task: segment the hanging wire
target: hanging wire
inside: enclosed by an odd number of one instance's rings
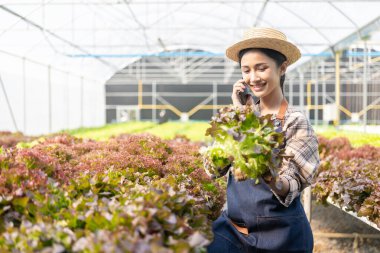
[[[111,13],[111,11],[106,8],[100,8],[93,3],[91,2],[81,0],[81,3],[87,6],[89,10],[95,14],[95,15],[100,16],[102,17],[102,21],[106,22],[109,21],[112,25],[112,26],[116,27],[122,31],[126,31],[128,28],[128,31],[132,31],[138,30],[141,28],[137,27],[138,28],[132,27],[125,27],[125,24],[129,24],[130,23],[124,21],[126,21],[126,16],[124,12],[123,12],[118,8],[114,7],[114,5],[106,5],[111,7],[116,11]],[[118,33],[120,34],[124,41],[128,41],[130,37],[126,37],[124,33]],[[121,19],[119,15],[116,15],[116,13],[122,14],[122,18]],[[111,29],[107,29],[108,31],[112,31]],[[123,26],[119,25],[123,23]],[[130,32],[129,32],[129,36],[131,35]],[[124,47],[126,46],[124,43]]]
[[[282,30],[286,29],[288,27],[280,27],[275,25],[267,20],[265,20],[261,15],[260,22],[261,23],[262,23],[266,26]],[[311,54],[312,52],[307,49],[302,43],[297,43],[297,45],[303,50],[301,51],[307,54]],[[234,7],[230,2],[224,2],[223,4],[230,7],[231,8],[236,9],[235,5]],[[286,37],[295,42],[297,42],[298,41],[291,36],[287,35],[288,36]],[[248,15],[252,15],[252,13],[244,9],[243,12]],[[295,28],[297,28],[296,26]],[[325,45],[324,43],[323,45]]]
[[[330,46],[333,44],[327,36],[323,33],[316,27],[312,24],[306,19],[301,16],[293,10],[289,8],[278,2],[276,2],[276,4],[290,13],[296,17],[301,20],[306,24],[312,29],[314,30],[322,37],[327,41]]]
[[[268,4],[268,0],[265,0],[258,14],[254,23],[254,27],[258,26],[260,23],[265,11],[267,4]]]
[[[22,16],[27,17],[28,17],[33,14],[37,11],[39,10],[47,4],[48,4],[54,0],[51,0],[47,2],[44,1],[42,4],[38,5],[38,7],[34,9],[30,12],[25,15]],[[0,37],[1,37],[6,33],[16,26],[16,25],[23,20],[20,19],[18,20],[14,23],[5,29],[0,33]]]
[[[144,36],[146,46],[149,51],[150,49],[150,45],[149,45],[147,36],[146,32],[146,28],[137,18],[134,12],[130,6],[129,2],[126,0],[124,0],[124,2],[133,18],[138,25],[139,25],[143,32],[143,36]]]
[[[89,52],[78,45],[60,36],[32,21],[23,16],[8,8],[4,6],[0,5],[0,9],[2,9],[7,12],[17,17],[41,31],[46,33],[52,37],[53,37],[67,44],[81,52],[86,54],[90,54],[90,52]],[[111,63],[99,58],[94,58],[103,64],[111,68],[116,71],[118,68]]]
[[[148,27],[153,27],[151,26],[155,25],[165,19],[173,14],[178,13],[179,10],[183,8],[183,7],[187,5],[188,4],[184,2],[184,3],[180,5],[176,8],[172,10],[171,10],[166,13],[150,24],[149,23]]]
[[[362,38],[360,31],[360,29],[356,22],[355,23],[353,19],[352,19],[345,13],[330,1],[328,3],[336,10],[342,15],[351,23],[354,25],[357,31],[358,37],[361,38]]]

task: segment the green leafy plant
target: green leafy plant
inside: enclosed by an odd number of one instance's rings
[[[356,148],[353,147],[348,139],[342,137],[330,139],[319,137],[319,150],[322,161],[313,185],[313,193],[317,201],[326,204],[328,199],[341,207],[343,210],[355,212],[358,216],[365,217],[380,227],[380,200],[379,195],[380,183],[380,148],[368,145],[366,145]]]
[[[211,120],[211,127],[207,129],[206,134],[214,138],[213,144],[207,147],[203,147],[200,152],[202,153],[206,171],[215,177],[221,177],[227,167],[231,165],[231,171],[237,180],[244,180],[248,178],[255,179],[263,175],[270,176],[278,178],[278,170],[281,165],[284,152],[284,134],[280,126],[274,126],[272,119],[272,115],[268,115],[261,117],[254,111],[252,107],[244,106],[240,108],[236,108],[229,106],[221,109]]]
[[[65,134],[51,136],[30,147],[22,147],[2,148],[0,154],[0,252],[206,252],[205,247],[212,239],[211,221],[217,218],[225,201],[225,192],[218,182],[212,180],[204,171],[201,157],[198,151],[201,146],[184,138],[164,140],[152,135],[121,135],[104,142],[81,139]]]

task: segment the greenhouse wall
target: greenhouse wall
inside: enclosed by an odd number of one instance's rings
[[[36,135],[56,132],[61,130],[81,127],[103,125],[105,122],[105,115],[99,112],[104,111],[104,86],[102,83],[68,72],[61,71],[53,67],[27,60],[3,54],[0,54],[2,61],[0,61],[0,74],[3,85],[0,90],[0,131],[4,130],[11,131],[20,131],[29,135]]]

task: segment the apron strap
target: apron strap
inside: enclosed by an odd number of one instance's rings
[[[284,97],[281,103],[281,104],[278,114],[276,115],[276,119],[280,120],[281,122],[281,126],[284,127],[284,124],[285,114],[288,107],[288,103],[285,97]]]

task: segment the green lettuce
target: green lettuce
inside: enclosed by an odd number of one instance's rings
[[[252,107],[246,106],[239,108],[230,106],[222,108],[211,120],[210,123],[211,127],[206,130],[206,136],[212,136],[214,140],[211,146],[201,148],[205,167],[207,173],[215,177],[221,177],[229,167],[237,180],[256,179],[261,176],[278,178],[278,171],[281,165],[284,152],[284,133],[281,126],[275,126],[272,117],[273,115],[260,116],[254,111]]]

